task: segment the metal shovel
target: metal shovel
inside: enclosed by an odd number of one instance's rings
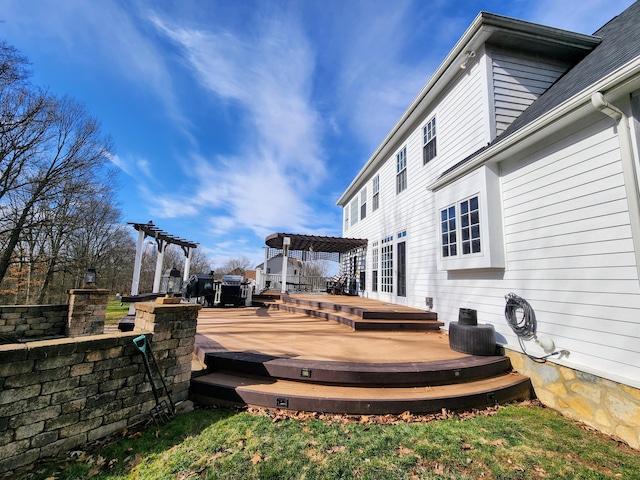
[[[147,375],[149,379],[152,389],[156,404],[150,411],[151,416],[155,423],[159,425],[163,425],[175,417],[175,406],[168,390],[150,346],[145,335],[141,335],[133,339],[133,343],[142,354]],[[154,382],[150,364],[148,359],[147,352],[152,359],[161,381],[163,389],[158,389]],[[169,405],[165,399],[160,400],[162,396],[166,396],[169,401]]]

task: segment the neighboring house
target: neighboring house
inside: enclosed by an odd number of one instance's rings
[[[481,12],[338,201],[344,212],[343,236],[369,239],[360,291],[369,298],[422,308],[430,298],[441,322],[457,321],[459,307],[476,309],[479,322],[494,324],[498,338],[517,369],[531,376],[539,398],[547,405],[640,447],[640,211],[638,168],[640,129],[640,3],[636,3],[590,36]],[[512,291],[529,302],[537,317],[537,341],[519,339],[505,319],[505,296]],[[522,355],[522,346],[535,358],[554,353],[543,365]]]
[[[267,260],[267,271],[263,273],[265,273],[268,275],[280,275],[282,272],[283,263],[282,254],[279,254]],[[287,275],[301,275],[301,265],[300,261],[295,258],[289,257],[288,256]],[[263,270],[264,262],[256,266],[256,270]]]

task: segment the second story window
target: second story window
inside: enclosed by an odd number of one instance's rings
[[[376,175],[373,179],[372,188],[373,192],[372,203],[372,211],[376,211],[379,207],[379,175]]]
[[[397,191],[397,195],[403,191],[407,188],[407,168],[406,147],[403,147],[397,155],[396,157],[397,163],[397,173],[396,177],[397,183],[396,182]]]
[[[367,191],[367,187],[364,187],[360,195],[361,199],[360,206],[360,218],[361,220],[365,218],[366,216]]]
[[[437,155],[436,142],[436,120],[434,116],[423,128],[423,164],[427,163]]]

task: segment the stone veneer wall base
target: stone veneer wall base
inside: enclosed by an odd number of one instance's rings
[[[534,362],[522,353],[505,349],[505,353],[510,359],[515,370],[531,379],[537,397],[545,405],[568,417],[586,424],[604,433],[618,437],[635,449],[640,449],[640,389],[635,388],[590,374],[549,362],[542,364]]]

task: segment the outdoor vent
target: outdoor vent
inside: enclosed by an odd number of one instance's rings
[[[302,368],[300,372],[300,377],[305,378],[311,378],[312,373],[311,369],[306,368]]]

